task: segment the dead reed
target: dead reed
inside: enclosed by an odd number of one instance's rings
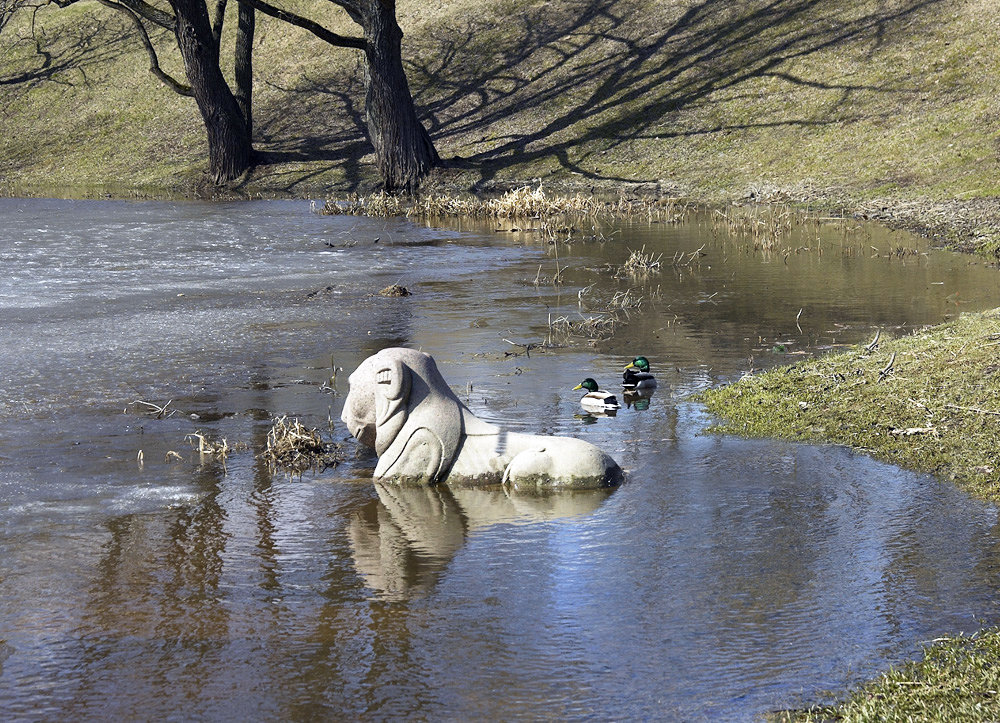
[[[197,451],[202,458],[209,457],[215,457],[225,463],[231,453],[246,450],[246,445],[241,443],[231,446],[225,438],[218,440],[211,440],[199,430],[185,436],[185,440],[191,443],[193,448]],[[167,458],[168,460],[172,457],[168,452]]]
[[[265,450],[261,456],[273,470],[279,468],[302,474],[305,470],[311,468],[325,469],[336,466],[342,458],[336,445],[324,442],[318,430],[305,427],[298,419],[289,420],[286,415],[273,420],[272,426],[267,435]]]
[[[754,250],[765,251],[775,251],[791,235],[797,216],[790,208],[778,205],[752,205],[750,206],[730,206],[724,210],[716,210],[712,216],[714,233],[724,229],[730,236],[746,238],[750,241]]]
[[[568,236],[575,231],[574,225],[566,220],[574,217],[631,218],[642,216],[660,222],[676,223],[685,219],[692,207],[679,199],[628,198],[622,197],[616,200],[606,200],[580,194],[569,196],[549,196],[540,185],[534,188],[526,186],[513,189],[495,198],[461,197],[449,195],[424,195],[405,203],[401,197],[380,192],[366,197],[357,197],[347,201],[328,200],[322,210],[322,214],[333,215],[343,214],[381,217],[402,215],[423,218],[445,218],[460,217],[502,220],[527,219],[545,221],[536,231],[541,230],[551,235]],[[551,223],[557,217],[560,223]]]
[[[639,250],[632,250],[629,257],[619,270],[616,275],[620,278],[624,276],[637,277],[647,276],[661,271],[663,267],[662,254],[656,255],[652,253],[646,253],[645,245]]]
[[[594,340],[605,340],[613,336],[616,325],[620,323],[619,318],[614,314],[610,313],[605,315],[585,316],[581,315],[579,319],[572,319],[564,315],[554,319],[550,317],[548,323],[550,342],[554,333],[565,337],[572,336],[584,337]]]

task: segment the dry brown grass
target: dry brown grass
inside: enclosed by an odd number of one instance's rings
[[[662,254],[647,253],[644,246],[638,250],[631,250],[629,257],[616,274],[618,276],[641,277],[645,277],[661,271],[663,267]]]
[[[615,314],[609,313],[607,314],[586,316],[582,315],[577,319],[564,315],[549,320],[548,324],[549,330],[549,345],[554,337],[566,337],[576,336],[594,340],[604,340],[613,336],[616,328],[621,322]]]
[[[272,426],[267,435],[266,448],[262,456],[272,469],[282,469],[299,473],[311,468],[324,469],[338,465],[342,458],[336,445],[324,442],[318,430],[306,427],[297,419],[289,420],[287,416],[281,416],[273,421]]]
[[[231,446],[225,438],[213,440],[199,430],[186,436],[185,440],[189,442],[203,460],[207,458],[216,458],[225,464],[230,454],[248,450],[247,444],[237,443]],[[177,453],[167,453],[168,462]]]
[[[375,217],[406,216],[427,219],[436,219],[460,217],[499,220],[529,220],[541,222],[535,229],[549,236],[571,236],[576,228],[572,221],[584,218],[597,218],[611,220],[640,216],[660,222],[676,223],[682,221],[692,209],[691,205],[678,199],[626,198],[607,200],[591,195],[549,195],[541,185],[535,187],[523,186],[491,198],[463,197],[452,195],[423,195],[411,200],[382,192],[347,200],[329,199],[321,212],[328,215],[361,215]]]
[[[712,217],[714,231],[724,230],[729,236],[748,240],[754,250],[773,251],[779,248],[790,237],[797,219],[802,217],[785,205],[754,205],[730,206],[723,210],[716,210]]]

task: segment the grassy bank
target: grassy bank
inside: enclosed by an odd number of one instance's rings
[[[902,466],[950,478],[976,496],[995,501],[1000,500],[1000,450],[995,442],[1000,434],[1000,309],[989,312],[963,315],[955,321],[896,339],[881,338],[866,346],[745,377],[736,383],[704,393],[704,400],[710,410],[724,419],[718,430],[750,436],[769,436],[808,441],[834,441]]]
[[[936,641],[925,648],[923,660],[910,662],[894,669],[854,690],[844,701],[836,705],[782,713],[773,717],[777,722],[820,723],[830,721],[870,722],[903,721],[932,721],[936,722],[997,720],[1000,716],[1000,631],[989,629],[970,636],[959,636]]]
[[[1000,500],[1000,452],[996,444],[1000,431],[1000,314],[1000,310],[963,315],[951,322],[891,340],[881,335],[855,349],[748,376],[731,385],[706,391],[701,397],[709,409],[723,419],[717,432],[844,444],[895,464],[949,478],[975,496],[995,502]],[[937,642],[926,650],[925,658],[896,668],[854,690],[838,705],[779,714],[775,719],[789,721],[995,720],[1000,714],[998,699],[1000,632],[990,630]]]
[[[740,3],[625,0],[542,3],[526,0],[399,1],[407,70],[417,104],[441,154],[454,162],[434,180],[440,186],[459,189],[503,187],[538,178],[552,185],[611,188],[630,186],[708,201],[746,198],[820,201],[939,235],[941,240],[999,248],[998,159],[1000,56],[994,50],[1000,26],[993,4],[982,0],[787,0]],[[193,101],[174,95],[150,75],[138,40],[118,14],[86,0],[64,10],[44,9],[34,19],[47,40],[42,56],[28,40],[26,22],[6,27],[1,35],[0,187],[17,190],[63,187],[122,195],[197,190],[205,164],[204,136]],[[303,31],[260,17],[255,49],[256,143],[263,161],[243,191],[248,194],[366,192],[376,183],[363,130],[362,76],[357,52],[331,48]],[[310,13],[338,31],[353,31],[350,23],[320,0],[299,0],[291,6]],[[167,35],[155,36],[165,69],[179,76],[180,67]]]

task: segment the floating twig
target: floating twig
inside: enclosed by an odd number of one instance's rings
[[[530,343],[526,344],[512,341],[503,337],[502,341],[509,344],[513,346],[520,347],[524,349],[524,353],[530,358],[530,351],[535,348],[538,348],[540,345],[536,343]]]
[[[149,408],[148,414],[158,419],[164,418],[168,418],[177,412],[177,410],[168,410],[169,405],[173,402],[170,400],[161,406],[154,403],[141,400],[136,400],[131,403],[142,405]]]

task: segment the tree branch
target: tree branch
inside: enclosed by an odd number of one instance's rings
[[[364,26],[361,7],[359,5],[355,0],[330,0],[333,4],[337,5],[346,11],[353,21],[360,25]]]
[[[212,22],[212,31],[217,45],[221,44],[221,39],[224,22],[227,0],[218,0],[214,10],[214,16]]]
[[[156,51],[140,18],[131,8],[113,0],[97,0],[102,4],[123,14],[132,21],[145,48],[150,62],[150,72],[177,93],[183,96],[192,97],[193,93],[190,87],[179,82],[160,68]]]
[[[304,29],[331,45],[339,47],[348,47],[363,50],[366,46],[366,41],[362,37],[343,36],[328,30],[312,20],[275,7],[261,0],[239,0],[240,4],[244,3],[265,14]]]
[[[128,8],[134,13],[162,28],[173,31],[176,20],[172,14],[161,10],[147,3],[143,0],[119,0],[120,4]]]

